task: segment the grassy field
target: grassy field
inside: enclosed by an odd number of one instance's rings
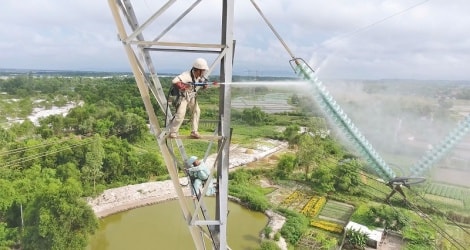
[[[450,198],[440,196],[429,194],[425,194],[425,199],[434,203],[439,203],[444,204],[451,207],[453,206],[461,208],[464,208],[464,202],[461,200]]]

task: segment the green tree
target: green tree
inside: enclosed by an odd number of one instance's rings
[[[291,154],[285,154],[280,157],[280,158],[276,168],[275,176],[281,179],[287,179],[294,169],[297,161],[295,155]]]
[[[145,152],[141,157],[141,161],[138,168],[138,172],[137,175],[142,178],[146,180],[153,176],[157,176],[162,175],[167,173],[167,169],[164,165],[160,155],[154,152]]]
[[[298,133],[300,128],[298,125],[294,124],[295,125],[290,125],[283,131],[283,135],[285,139],[289,142],[289,145],[292,145],[297,144],[298,136],[299,138],[299,133]]]
[[[3,180],[5,179],[0,179],[0,191],[1,189],[0,196],[0,214],[1,216],[1,211],[4,211],[12,205],[15,199],[16,193],[14,188],[10,182],[11,181]],[[0,222],[2,218],[0,215]]]
[[[316,168],[312,173],[311,182],[312,187],[318,192],[327,193],[334,191],[335,191],[334,187],[335,179],[335,174],[330,165],[326,163],[324,163]]]
[[[297,154],[298,161],[300,167],[304,167],[306,181],[309,177],[310,167],[315,167],[320,160],[324,155],[323,144],[319,136],[312,136],[306,133],[299,138],[299,148]]]
[[[33,111],[33,103],[28,96],[25,97],[20,99],[19,103],[18,104],[20,108],[18,115],[21,117],[26,117],[32,113]]]
[[[80,180],[80,171],[77,167],[73,162],[68,162],[68,163],[61,165],[60,164],[57,168],[57,177],[63,182],[65,182],[67,179],[72,178],[76,180]]]
[[[145,120],[141,117],[135,114],[126,112],[119,115],[115,121],[113,133],[120,136],[122,138],[127,139],[130,143],[135,142],[142,139],[143,135],[148,129]]]
[[[4,158],[10,166],[16,166],[21,169],[26,169],[35,164],[39,164],[40,160],[38,156],[40,151],[38,147],[41,143],[35,139],[30,140],[26,140],[10,143],[9,148],[10,153]]]
[[[16,196],[16,192],[12,184],[8,181],[0,179],[0,191],[1,189],[0,196],[0,249],[4,249],[4,246],[7,250],[14,243],[10,236],[10,231],[13,229],[8,228],[8,224],[4,222],[6,211],[10,208],[13,203]]]
[[[6,129],[0,127],[0,143],[1,147],[5,146],[8,143],[14,141],[15,137],[15,136],[10,130],[6,130]]]
[[[64,134],[65,130],[65,120],[62,115],[52,115],[39,119],[39,124],[38,133],[42,134],[41,131],[44,130],[48,130],[48,129],[52,130],[54,136],[55,135],[56,136]]]
[[[98,221],[89,205],[81,198],[82,192],[80,184],[75,179],[69,179],[62,185],[57,182],[48,183],[45,189],[38,192],[33,201],[27,207],[25,215],[25,222],[26,226],[24,235],[22,239],[22,245],[24,250],[35,249],[53,250],[74,249],[82,249],[86,247],[89,235],[93,234],[96,230],[98,226]]]
[[[119,180],[123,177],[122,176],[124,168],[122,163],[122,159],[119,153],[117,152],[109,152],[111,153],[106,153],[105,157],[103,160],[103,170],[104,176],[103,176],[107,183],[110,183],[114,181]]]
[[[110,135],[112,127],[113,127],[114,123],[108,119],[99,119],[101,120],[97,120],[95,127],[95,132],[101,135],[106,136]]]
[[[16,123],[12,124],[9,130],[10,131],[18,137],[28,137],[32,136],[35,132],[35,125],[28,119],[21,123]]]
[[[343,159],[334,170],[336,178],[334,186],[336,191],[346,192],[350,194],[356,194],[360,189],[359,185],[361,181],[359,172],[362,167],[356,159]]]
[[[248,124],[253,126],[258,125],[262,125],[265,121],[267,117],[267,114],[261,110],[261,108],[254,106],[256,107],[254,107],[250,109],[244,109],[243,112],[243,120],[248,123]]]
[[[6,223],[0,221],[0,249],[5,250],[7,250],[12,249],[12,245],[14,245],[15,241],[11,240],[12,237],[11,236],[14,232],[13,233],[13,229],[9,228],[8,227]]]
[[[102,167],[103,165],[104,151],[100,135],[94,135],[90,148],[85,157],[85,164],[82,170],[82,177],[86,183],[92,183],[93,189],[93,194],[96,194],[96,182],[103,176]]]
[[[62,151],[63,150],[71,150],[66,148],[63,142],[61,141],[56,137],[53,137],[48,140],[49,144],[41,150],[43,151],[42,163],[41,166],[49,168],[56,169],[57,165],[57,159],[58,155],[57,153]]]
[[[93,133],[94,131],[94,125],[96,121],[96,118],[92,116],[91,116],[83,120],[78,126],[78,130],[76,131],[80,134],[89,135]]]

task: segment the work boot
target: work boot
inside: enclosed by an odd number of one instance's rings
[[[194,131],[192,131],[190,135],[190,137],[196,139],[200,139],[201,137],[198,132]]]

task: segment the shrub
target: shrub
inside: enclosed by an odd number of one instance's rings
[[[264,190],[258,186],[251,183],[251,179],[254,177],[254,172],[250,171],[242,170],[237,170],[239,171],[232,172],[229,176],[230,181],[229,186],[229,194],[234,196],[238,198],[243,202],[251,209],[255,211],[264,211],[269,209],[270,205],[267,198],[264,194]]]
[[[368,235],[357,230],[349,229],[346,232],[346,237],[347,243],[348,243],[355,247],[360,249],[364,249],[366,245],[368,237]]]
[[[281,230],[281,234],[286,240],[288,242],[293,245],[296,245],[297,243],[305,232],[307,230],[309,221],[306,217],[301,214],[284,209],[280,209],[281,212],[285,214],[287,220]]]
[[[279,246],[273,241],[269,240],[265,241],[263,241],[261,242],[259,250],[280,250]]]
[[[274,236],[274,240],[277,241],[279,241],[281,236],[279,232],[277,232]]]
[[[272,233],[272,228],[269,226],[268,226],[264,228],[264,234],[267,239],[271,238],[270,237],[271,231]]]

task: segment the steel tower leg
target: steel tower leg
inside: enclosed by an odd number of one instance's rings
[[[220,245],[220,249],[227,249],[227,223],[228,201],[228,183],[229,149],[230,143],[225,143],[218,166],[218,176],[219,190],[216,202],[216,219],[222,223],[218,226]],[[232,72],[234,44],[233,35],[234,0],[224,0],[222,10],[222,39],[221,43],[227,45],[229,49],[222,60],[220,69],[222,82],[229,83],[232,81]],[[228,138],[230,138],[231,128],[230,129],[231,105],[231,88],[230,84],[225,84],[221,86],[221,90],[219,93],[219,110],[221,126],[220,127],[221,136]]]

